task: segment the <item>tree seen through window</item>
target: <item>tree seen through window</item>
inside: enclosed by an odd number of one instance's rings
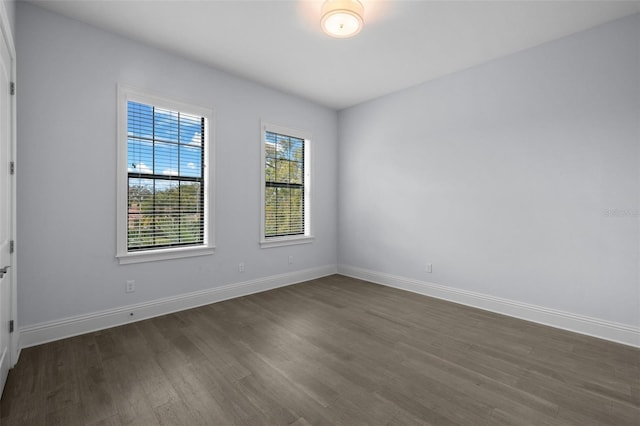
[[[265,136],[265,237],[275,237],[305,234],[304,223],[304,147],[305,141],[303,139],[266,131]]]
[[[202,244],[204,239],[204,146],[205,118],[159,108],[150,105],[129,101],[127,105],[127,122],[128,218],[127,222],[128,233],[127,246],[129,251],[168,247]]]

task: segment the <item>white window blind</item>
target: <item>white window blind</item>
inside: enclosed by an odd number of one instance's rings
[[[154,249],[200,245],[205,243],[205,141],[206,118],[129,100],[127,104],[127,180],[128,184],[127,207],[127,251],[132,252]]]
[[[264,144],[265,150],[265,179],[264,234],[265,238],[269,238],[301,235],[305,235],[305,140],[297,137],[266,131]]]

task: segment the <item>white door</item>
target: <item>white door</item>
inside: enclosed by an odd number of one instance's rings
[[[10,170],[11,152],[12,118],[11,107],[12,103],[10,89],[12,62],[7,43],[1,30],[0,32],[0,149],[0,293],[0,395],[4,387],[11,361],[9,323],[11,316],[11,281],[12,277],[10,245],[12,230],[11,222],[12,206],[12,190]]]

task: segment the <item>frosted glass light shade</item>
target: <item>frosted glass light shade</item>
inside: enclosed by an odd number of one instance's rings
[[[363,26],[363,15],[364,9],[361,3],[357,0],[326,0],[322,7],[321,26],[324,32],[330,36],[337,38],[346,38],[351,37],[359,33]]]

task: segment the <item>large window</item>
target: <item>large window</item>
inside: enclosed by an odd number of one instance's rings
[[[209,110],[143,93],[135,89],[119,87],[119,135],[118,254],[121,263],[155,260],[213,253],[209,212],[209,181],[208,154],[210,150],[209,129],[212,114]]]
[[[311,242],[310,209],[310,136],[304,132],[264,123],[262,123],[262,142],[263,164],[262,180],[263,184],[263,200],[261,245],[264,247]]]

